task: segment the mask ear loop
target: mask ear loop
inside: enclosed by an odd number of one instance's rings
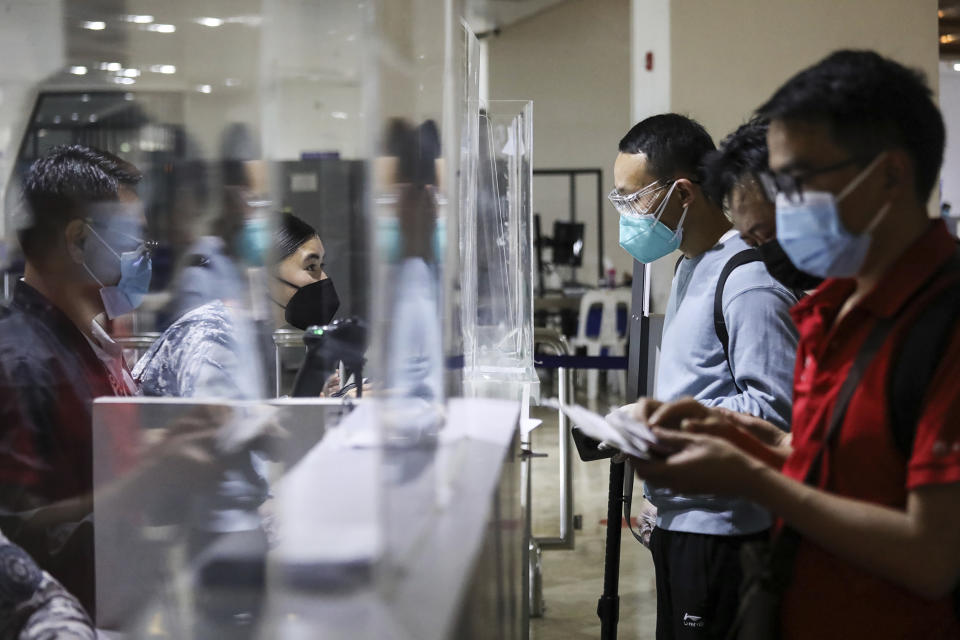
[[[882,152],[849,183],[836,197],[836,203],[838,204],[850,193],[854,190],[866,179],[879,163],[882,159],[886,157],[887,152]]]
[[[656,212],[653,215],[655,222],[660,223],[661,218],[676,186],[676,181],[674,181],[663,200],[658,207]],[[682,224],[687,212],[687,207],[684,207],[683,213],[673,237],[675,238],[680,232]]]
[[[681,217],[678,223],[676,231],[675,231],[672,239],[679,237],[682,230],[684,221],[688,211],[689,205],[685,205]]]
[[[298,291],[302,288],[284,279],[277,276],[271,276],[276,280]],[[281,304],[271,297],[273,296],[268,296],[269,299],[275,304],[283,309],[287,308],[286,306]]]
[[[95,237],[104,246],[119,260],[120,256],[100,235],[89,223],[84,222],[84,224]],[[102,288],[106,287],[103,282],[99,280],[93,272],[89,268],[85,260],[82,260],[81,264],[93,280]]]
[[[842,190],[835,200],[837,204],[854,190],[866,179],[879,163],[886,155],[887,155],[886,151],[881,153]],[[891,207],[892,203],[888,202],[882,207],[859,235],[871,234],[876,227],[881,223]]]

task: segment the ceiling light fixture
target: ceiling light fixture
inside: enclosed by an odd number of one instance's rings
[[[197,23],[203,26],[214,28],[224,25],[224,20],[220,18],[212,17],[201,17],[196,20]]]
[[[145,27],[149,31],[167,34],[176,32],[176,26],[172,24],[150,24]]]
[[[87,67],[83,66],[70,66],[69,72],[74,75],[86,75],[88,71]]]
[[[212,93],[212,86],[208,84],[203,84],[197,86],[196,90],[201,93],[208,94]]]
[[[150,15],[140,15],[132,14],[126,16],[125,19],[128,22],[139,24],[151,24],[154,20],[154,16]]]
[[[106,26],[105,22],[101,21],[85,21],[82,25],[84,29],[93,30],[104,30]]]

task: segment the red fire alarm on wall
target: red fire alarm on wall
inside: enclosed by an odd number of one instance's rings
[[[645,67],[647,71],[653,71],[653,63],[654,57],[652,51],[647,51],[645,57]]]

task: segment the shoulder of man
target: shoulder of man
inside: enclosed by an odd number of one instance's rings
[[[723,286],[723,304],[724,308],[735,298],[752,290],[762,290],[776,293],[778,298],[782,300],[784,305],[788,307],[797,302],[796,294],[788,289],[771,276],[762,260],[757,256],[757,260],[741,264],[729,272]],[[743,240],[735,236],[725,241],[722,251],[722,266],[718,266],[717,270],[718,278],[725,265],[742,252],[752,250]]]

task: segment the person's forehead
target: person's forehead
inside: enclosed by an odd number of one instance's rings
[[[309,255],[314,254],[322,258],[324,257],[324,247],[321,241],[318,237],[314,236],[302,244],[297,250],[297,254],[300,259],[304,259]]]
[[[843,157],[845,153],[832,139],[827,122],[790,119],[776,119],[771,121],[767,135],[769,154],[769,166],[772,171],[781,171],[796,168],[814,168]]]
[[[775,226],[775,207],[765,196],[762,189],[756,181],[752,179],[737,181],[732,190],[729,199],[729,211],[733,222],[738,231],[747,231],[758,225]]]
[[[614,166],[614,187],[623,194],[633,193],[655,181],[655,177],[650,174],[648,158],[645,153],[631,154],[620,152],[617,157]]]

